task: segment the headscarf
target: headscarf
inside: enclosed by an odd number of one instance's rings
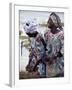
[[[32,33],[36,31],[37,31],[37,26],[36,19],[30,19],[32,20],[28,20],[25,22],[24,29],[26,33]]]

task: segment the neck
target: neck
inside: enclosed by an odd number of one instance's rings
[[[58,33],[58,31],[56,27],[52,27],[51,30],[52,33],[54,34]]]

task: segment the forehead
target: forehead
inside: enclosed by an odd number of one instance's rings
[[[48,23],[53,21],[50,15],[47,22]]]

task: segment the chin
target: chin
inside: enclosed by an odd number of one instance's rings
[[[52,26],[50,25],[48,25],[48,28],[52,28]]]

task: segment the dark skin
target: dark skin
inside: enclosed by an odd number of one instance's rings
[[[50,16],[47,23],[48,28],[52,29],[51,30],[51,33],[54,34],[60,33],[59,32],[59,30],[57,30],[57,25],[56,27],[52,20]],[[50,61],[50,63],[52,63],[52,59],[58,58],[55,56],[51,57],[53,58],[48,58],[46,59]],[[58,53],[58,57],[61,57],[61,53]],[[48,52],[47,51],[47,53],[48,53]]]
[[[54,24],[50,16],[49,19],[47,23],[49,29],[50,28],[51,29],[51,33],[54,34],[58,33],[60,31],[58,31],[56,26]]]

